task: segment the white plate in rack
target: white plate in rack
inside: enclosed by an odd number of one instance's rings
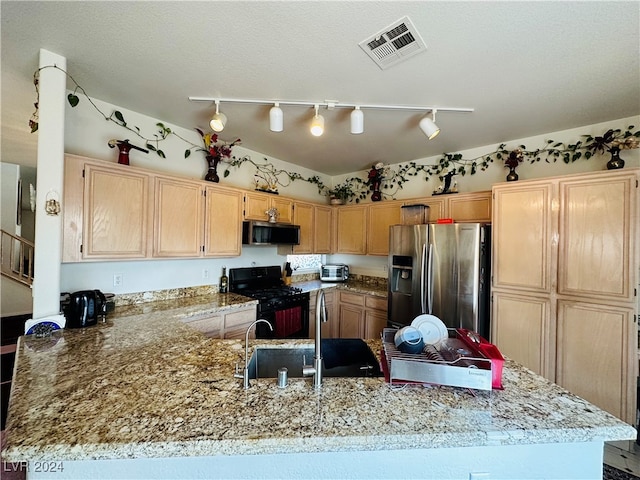
[[[447,338],[448,338],[448,331],[446,326],[437,316],[426,314],[421,314],[412,321],[411,325],[419,330],[423,338],[424,344],[435,344]]]

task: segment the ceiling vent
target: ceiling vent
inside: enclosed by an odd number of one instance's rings
[[[381,31],[359,43],[360,47],[364,50],[381,69],[386,69],[415,55],[426,50],[426,46],[423,40],[408,17],[405,16],[387,27]]]

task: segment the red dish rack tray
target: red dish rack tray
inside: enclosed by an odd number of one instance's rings
[[[466,329],[449,329],[449,338],[439,344],[426,346],[421,354],[404,354],[395,347],[394,338],[397,329],[385,328],[382,334],[383,347],[381,353],[381,366],[387,382],[391,384],[435,384],[482,390],[503,389],[502,374],[504,359],[497,347],[476,333]]]

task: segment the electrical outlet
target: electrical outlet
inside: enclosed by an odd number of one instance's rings
[[[207,269],[203,269],[202,272],[202,278],[204,279],[208,279],[209,277],[209,270]]]
[[[121,273],[117,274],[114,274],[113,277],[113,285],[114,287],[118,287],[123,285],[123,274],[119,274]]]
[[[486,480],[490,478],[490,474],[487,472],[481,472],[476,473],[470,473],[469,476],[469,480]]]

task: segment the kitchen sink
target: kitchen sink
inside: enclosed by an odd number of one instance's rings
[[[382,373],[377,358],[365,342],[360,339],[321,339],[321,352],[323,359],[322,377],[381,377]],[[310,346],[291,347],[287,348],[283,347],[272,348],[257,346],[248,362],[249,379],[264,378],[277,378],[278,368],[287,367],[289,378],[302,377],[303,364],[313,365],[314,347]]]

